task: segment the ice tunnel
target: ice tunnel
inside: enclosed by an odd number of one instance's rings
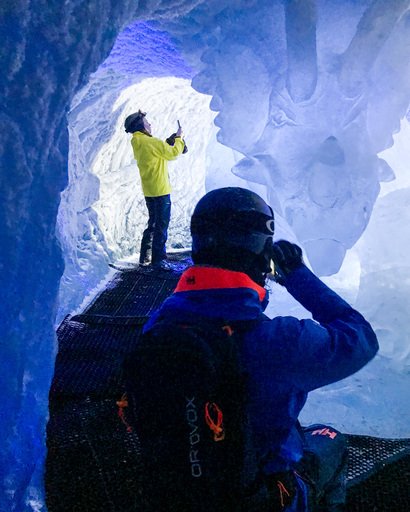
[[[65,270],[60,285],[58,321],[69,311],[75,309],[95,286],[104,286],[101,280],[107,273],[107,262],[136,258],[147,215],[136,166],[130,148],[130,137],[124,134],[123,121],[126,116],[142,107],[148,112],[156,136],[164,139],[176,129],[177,118],[181,121],[188,136],[189,150],[186,157],[170,164],[170,175],[173,186],[172,220],[169,232],[169,249],[190,247],[189,224],[190,215],[197,201],[207,189],[228,184],[248,182],[233,175],[230,170],[240,158],[240,153],[216,141],[217,130],[212,121],[216,114],[210,108],[211,96],[199,93],[192,88],[191,81],[194,71],[183,59],[169,35],[153,23],[137,21],[128,26],[120,33],[110,54],[72,101],[68,117],[69,138],[68,185],[62,194],[57,222],[59,237],[65,260]]]
[[[173,132],[177,118],[183,123],[189,151],[186,159],[170,168],[174,191],[169,247],[189,247],[188,220],[194,204],[204,191],[221,186],[236,185],[252,188],[268,200],[278,215],[278,235],[299,242],[312,269],[366,316],[378,334],[381,347],[378,357],[356,376],[311,394],[302,420],[330,422],[345,431],[392,437],[409,436],[408,372],[410,339],[408,334],[410,270],[407,255],[409,247],[410,153],[408,148],[410,88],[410,1],[392,0],[387,10],[382,0],[307,0],[303,2],[290,0],[186,0],[137,2],[104,0],[100,2],[58,2],[35,5],[20,1],[0,5],[0,23],[3,40],[1,56],[1,230],[1,360],[2,382],[0,510],[44,510],[42,484],[48,392],[56,350],[54,328],[64,315],[71,313],[110,276],[107,263],[134,256],[145,217],[136,168],[122,123],[125,116],[139,107],[150,112],[155,135],[164,137]],[[269,314],[307,315],[278,288],[272,286]]]

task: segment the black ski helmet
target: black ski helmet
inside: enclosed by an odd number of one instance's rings
[[[139,110],[139,111],[130,115],[125,119],[124,124],[125,131],[128,133],[133,133],[140,130],[144,128],[143,120],[146,115],[146,113]]]
[[[196,206],[191,219],[192,253],[195,262],[195,255],[205,251],[212,256],[212,248],[227,249],[232,248],[244,250],[255,255],[260,255],[271,247],[274,230],[274,214],[272,208],[257,194],[249,190],[238,187],[228,187],[213,190],[202,197]]]

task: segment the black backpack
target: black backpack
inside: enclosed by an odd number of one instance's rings
[[[235,512],[252,509],[243,504],[247,501],[245,490],[254,479],[257,472],[257,464],[251,444],[251,435],[244,407],[247,390],[247,382],[238,357],[238,345],[241,341],[243,332],[256,322],[250,321],[225,325],[178,325],[160,322],[142,336],[135,351],[128,357],[124,367],[128,402],[127,417],[140,439],[144,464],[141,511],[146,512],[208,512],[212,510],[223,512]]]

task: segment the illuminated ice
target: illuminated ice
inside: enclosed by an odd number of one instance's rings
[[[188,0],[135,2],[134,11],[129,2],[78,3],[69,0],[56,11],[53,3],[20,8],[20,1],[0,7],[2,31],[2,108],[0,116],[2,164],[1,195],[2,361],[1,467],[0,510],[41,510],[41,480],[48,391],[55,352],[54,320],[74,311],[109,273],[108,261],[137,257],[138,240],[145,218],[135,165],[121,124],[124,115],[138,107],[150,111],[157,135],[169,135],[179,117],[184,126],[190,151],[171,170],[174,187],[174,215],[168,247],[188,244],[188,215],[201,191],[224,185],[250,186],[270,202],[277,212],[278,234],[302,244],[312,268],[368,317],[378,333],[381,346],[380,355],[358,375],[311,395],[302,420],[328,421],[346,431],[390,437],[409,436],[408,372],[409,264],[409,125],[405,118],[410,96],[409,0],[368,0],[290,2],[279,0]],[[278,286],[272,286],[270,313],[306,315]],[[105,61],[118,33],[128,24]]]

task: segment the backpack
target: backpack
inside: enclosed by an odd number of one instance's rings
[[[143,474],[141,510],[145,512],[208,512],[214,510],[233,512],[250,509],[244,507],[244,489],[257,473],[257,463],[250,443],[251,435],[244,407],[247,393],[246,378],[238,358],[238,345],[241,341],[241,335],[255,320],[227,325],[177,325],[163,321],[156,324],[148,332],[144,333],[135,350],[127,359],[124,368],[128,406],[127,416],[140,440],[144,467]]]

